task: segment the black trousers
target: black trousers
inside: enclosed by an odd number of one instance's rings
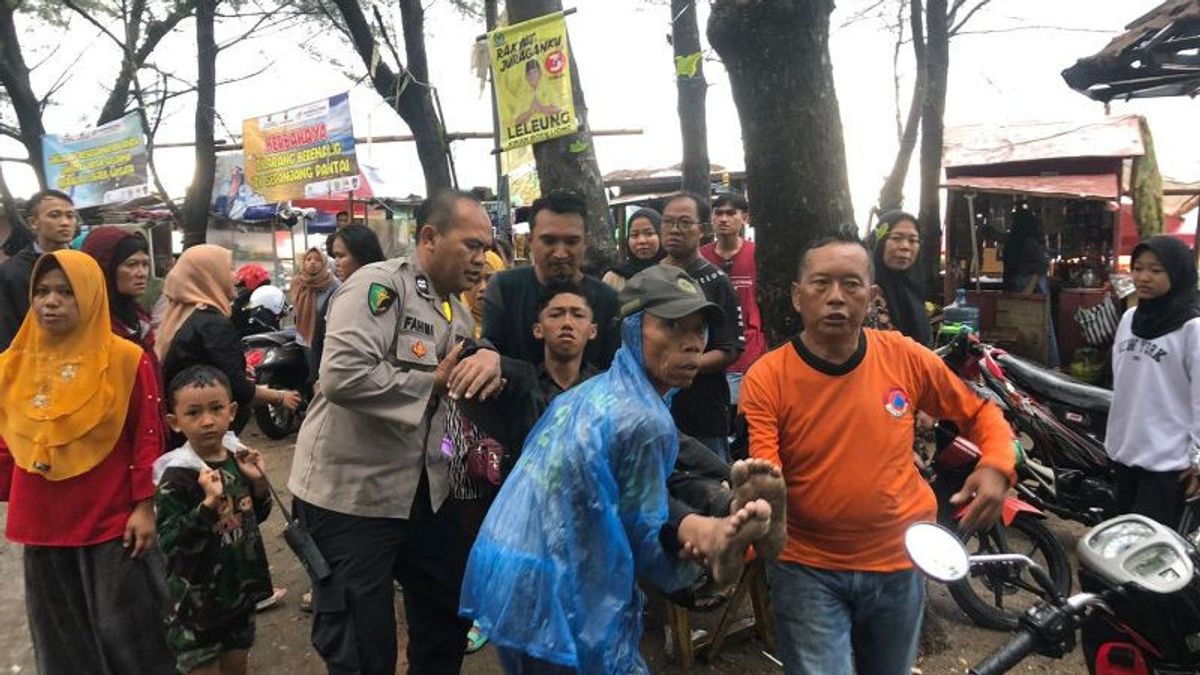
[[[75,547],[25,546],[23,555],[26,606],[38,672],[44,675],[174,675],[176,660],[167,643],[165,622],[169,601],[167,596],[165,561],[157,547],[135,559],[131,558],[119,539],[95,545]]]
[[[691,514],[716,517],[728,516],[733,492],[721,483],[730,484],[730,467],[699,441],[681,433],[679,454],[672,472],[666,480],[669,493],[669,524],[676,528],[685,516]]]
[[[1183,511],[1185,500],[1185,484],[1179,481],[1182,471],[1156,472],[1115,463],[1117,481],[1116,488],[1117,508],[1122,513],[1132,513],[1146,516],[1174,529],[1178,528]]]
[[[459,618],[457,611],[466,557],[452,503],[449,499],[436,514],[430,507],[427,481],[423,474],[409,519],[361,517],[337,513],[295,500],[296,515],[309,530],[333,570],[333,577],[313,587],[312,643],[325,662],[330,675],[394,675],[397,659],[394,580],[401,583],[408,630],[408,673],[415,675],[459,673],[470,622]]]

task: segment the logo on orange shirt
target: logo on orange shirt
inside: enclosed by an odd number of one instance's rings
[[[883,401],[885,410],[891,415],[896,418],[902,418],[909,412],[910,406],[910,400],[908,395],[902,388],[891,388],[885,393]]]

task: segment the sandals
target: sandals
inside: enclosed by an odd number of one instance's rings
[[[489,639],[487,635],[483,633],[477,623],[473,623],[467,635],[467,639],[465,653],[470,654],[477,652],[485,646]]]
[[[255,608],[255,612],[261,612],[275,605],[287,595],[287,588],[281,588],[275,587],[273,591],[272,595],[256,603]]]

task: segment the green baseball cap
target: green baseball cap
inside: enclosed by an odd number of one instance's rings
[[[645,311],[659,318],[672,320],[681,318],[697,312],[703,312],[709,323],[723,319],[724,313],[720,307],[706,298],[698,283],[681,268],[660,264],[649,267],[628,280],[620,294],[621,316],[625,317],[640,311]]]

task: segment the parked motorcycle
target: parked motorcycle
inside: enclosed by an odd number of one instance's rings
[[[905,546],[916,567],[938,582],[955,583],[965,579],[973,567],[1018,567],[1028,570],[1037,583],[1043,599],[1022,616],[1014,639],[968,671],[975,675],[994,675],[1007,672],[1032,653],[1060,659],[1075,650],[1076,632],[1087,621],[1104,621],[1113,627],[1115,637],[1086,646],[1095,675],[1180,675],[1199,672],[1200,656],[1200,581],[1195,574],[1200,561],[1195,545],[1167,527],[1143,516],[1128,514],[1106,520],[1091,529],[1080,539],[1077,550],[1081,576],[1094,585],[1093,590],[1066,597],[1042,567],[1025,556],[1012,554],[971,556],[952,532],[934,523],[916,523],[905,533]]]
[[[964,332],[936,351],[944,362],[979,393],[999,405],[1021,441],[1026,453],[1025,461],[1019,466],[1017,490],[1021,497],[1040,509],[1090,526],[1116,515],[1115,471],[1103,445],[1104,428],[1112,398],[1112,391],[1080,382],[1066,376],[1048,371],[1033,363],[982,342],[975,335]]]
[[[1001,554],[1018,553],[1042,561],[1056,587],[1063,594],[1070,592],[1071,572],[1067,551],[1044,523],[1045,513],[1015,496],[1005,499],[1001,521],[992,527],[971,534],[963,542],[974,554]],[[950,593],[961,609],[978,625],[995,630],[1014,630],[1023,612],[1040,598],[1035,581],[1023,574],[1021,569],[1010,567],[978,567],[966,578],[950,585]],[[981,457],[979,447],[958,435],[954,425],[939,421],[934,428],[936,442],[933,455],[925,465],[923,472],[931,484],[938,503],[938,523],[956,532],[960,509],[950,504],[950,497],[960,491]]]
[[[281,404],[273,403],[255,407],[253,413],[258,426],[267,437],[276,440],[282,439],[298,430],[311,395],[308,383],[308,362],[303,347],[297,343],[295,329],[252,334],[242,338],[247,366],[256,382],[273,389],[300,391],[301,403],[296,411],[291,410]]]

